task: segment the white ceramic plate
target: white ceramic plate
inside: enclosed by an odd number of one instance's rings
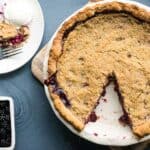
[[[38,1],[39,0],[25,0],[28,1],[32,8],[33,12],[33,17],[32,21],[29,25],[30,31],[30,36],[27,42],[28,43],[25,43],[22,51],[24,52],[18,55],[8,58],[9,59],[0,60],[0,74],[2,74],[10,72],[15,70],[21,67],[27,63],[34,55],[38,49],[42,39],[44,31],[44,20],[42,10]]]
[[[52,108],[59,120],[71,131],[75,134],[91,142],[103,145],[122,146],[133,145],[131,144],[139,143],[146,140],[150,139],[150,135],[145,137],[142,139],[137,139],[133,134],[131,130],[128,126],[124,126],[120,124],[118,120],[123,114],[121,106],[117,95],[114,90],[114,85],[112,84],[107,87],[105,97],[100,99],[100,103],[97,107],[95,111],[97,115],[97,116],[101,117],[94,123],[89,123],[87,124],[82,132],[78,132],[67,122],[61,117],[55,108],[49,94],[47,86],[45,86],[46,95],[47,95],[49,101]],[[55,36],[62,24],[60,26],[52,38],[48,45],[48,50],[45,57],[44,69],[44,73],[45,79],[47,78],[48,56],[51,45],[52,42]],[[117,0],[118,1],[126,3],[131,3],[139,6],[150,11],[150,8],[139,3],[133,1],[129,1]],[[89,3],[89,4],[83,7],[82,10],[86,7],[92,5],[96,5],[93,3]],[[97,2],[100,3],[106,3],[111,1],[112,0],[107,0],[103,2]],[[69,19],[72,16],[76,14],[79,10],[78,11],[65,20],[65,21]],[[104,98],[108,101],[103,100]]]

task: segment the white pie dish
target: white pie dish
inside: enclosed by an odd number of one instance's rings
[[[99,104],[96,109],[96,113],[99,117],[100,114],[100,119],[95,123],[88,123],[85,127],[83,131],[81,132],[76,131],[70,124],[61,117],[55,108],[51,99],[49,93],[47,86],[45,84],[45,91],[53,110],[58,118],[65,126],[75,134],[87,140],[97,144],[107,145],[118,146],[125,146],[134,144],[142,142],[150,139],[150,135],[143,138],[139,140],[138,138],[134,136],[131,130],[128,126],[123,126],[118,122],[118,118],[122,115],[122,111],[121,106],[117,97],[117,95],[113,90],[113,85],[110,85],[107,89],[107,90],[105,98],[110,100],[106,103],[101,100],[100,106]],[[49,50],[51,49],[52,42],[58,31],[61,27],[63,23],[76,14],[79,10],[78,11],[74,13],[62,23],[51,39],[47,47],[47,51],[45,56],[44,69],[44,79],[47,79],[48,75],[47,73],[48,63]],[[134,4],[147,10],[150,11],[150,8],[146,6],[136,2],[132,1],[116,0],[117,1],[124,3],[129,3]],[[97,3],[90,3],[80,9],[83,9],[90,5],[94,5]],[[98,3],[107,3],[113,0],[105,0],[107,1],[97,2]]]

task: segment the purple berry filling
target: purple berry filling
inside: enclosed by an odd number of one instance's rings
[[[53,89],[52,92],[58,95],[66,107],[69,107],[71,105],[68,99],[67,98],[66,94],[64,93],[63,89],[60,88],[57,81],[56,76],[56,74],[55,74],[53,75],[49,78],[49,79],[44,81],[44,82],[48,87],[50,85],[52,88]]]
[[[119,119],[119,120],[121,123],[130,125],[130,121],[128,116],[125,112]]]
[[[65,106],[69,107],[70,105],[70,103],[67,98],[65,93],[64,92],[61,88],[55,88],[53,92],[57,94],[65,105]]]
[[[19,44],[24,41],[24,36],[20,34],[16,36],[16,37],[11,39],[10,42],[13,44],[11,45],[15,45]]]
[[[56,77],[56,73],[53,75],[48,79],[44,81],[44,85],[45,83],[48,87],[50,85],[52,88],[53,89],[52,92],[58,95],[66,107],[69,107],[71,105],[68,99],[67,98],[66,94],[64,93],[63,89],[60,88],[57,81]],[[105,96],[106,92],[105,88],[109,85],[110,82],[114,82],[115,85],[114,90],[118,93],[119,99],[121,103],[124,114],[119,119],[119,121],[129,125],[131,125],[131,123],[130,119],[125,110],[123,106],[123,98],[119,90],[119,86],[116,79],[115,75],[111,75],[109,76],[108,77],[108,82],[104,88],[103,92],[102,92],[100,97],[103,96]],[[86,119],[85,124],[87,124],[89,122],[96,122],[98,118],[95,112],[92,112],[89,116],[87,120]],[[95,107],[96,109],[96,107],[99,103],[99,101],[98,101]],[[108,102],[106,101],[108,100],[104,99],[103,98],[104,102]]]
[[[86,124],[89,122],[96,122],[98,118],[95,112],[92,112],[89,116],[85,123]]]

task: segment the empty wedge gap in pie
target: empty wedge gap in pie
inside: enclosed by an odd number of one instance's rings
[[[111,2],[103,4],[98,4],[87,7],[72,17],[63,24],[57,33],[53,41],[49,55],[48,68],[49,79],[45,82],[48,86],[50,95],[55,107],[62,117],[75,127],[77,130],[81,131],[85,127],[85,123],[91,113],[94,109],[100,96],[104,92],[104,88],[112,76],[113,81],[114,80],[118,94],[122,103],[122,107],[125,113],[125,118],[130,125],[134,134],[140,137],[150,134],[150,84],[148,84],[150,81],[150,13],[145,10],[134,5],[117,2]]]

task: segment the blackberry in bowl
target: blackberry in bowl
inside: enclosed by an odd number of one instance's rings
[[[5,149],[9,150],[14,149],[15,141],[15,136],[14,119],[14,109],[13,100],[11,98],[7,97],[0,97],[0,150],[5,150]]]

